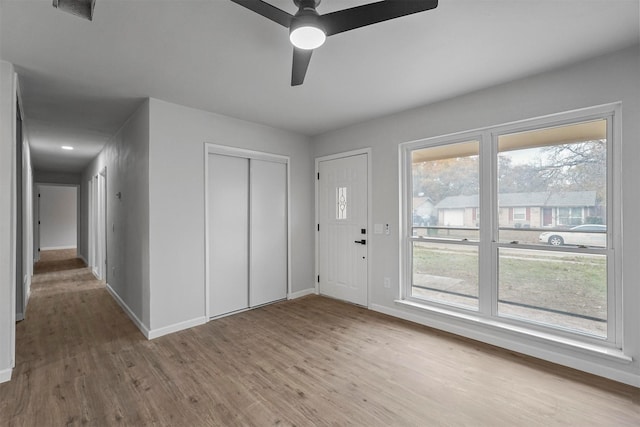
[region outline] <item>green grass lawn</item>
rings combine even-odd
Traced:
[[[502,248],[500,252],[499,267],[499,300],[598,318],[606,320],[606,256],[600,255],[534,251]],[[468,246],[416,243],[414,247],[414,284],[424,279],[420,277],[437,276],[459,279],[447,287],[447,291],[477,295],[477,281],[478,261],[476,248]]]

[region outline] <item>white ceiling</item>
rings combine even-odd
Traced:
[[[290,87],[291,50],[286,29],[228,0],[97,0],[93,23],[54,9],[50,0],[0,0],[0,58],[13,63],[19,71],[24,110],[36,169],[79,172],[147,96],[209,111],[215,112],[313,136],[334,129],[551,69],[638,43],[640,36],[639,0],[441,0],[437,9],[332,36],[313,54],[304,85]],[[366,0],[324,0],[318,9],[320,14],[372,1]],[[270,0],[274,5],[295,13],[292,0]],[[71,154],[58,149],[64,143],[71,143],[79,149]]]

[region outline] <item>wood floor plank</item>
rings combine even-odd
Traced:
[[[276,304],[216,320],[194,328],[147,342],[88,268],[78,268],[77,262],[56,253],[34,278],[27,319],[17,324],[17,363],[11,383],[0,384],[0,426],[92,425],[97,426],[361,426],[640,426],[640,389],[629,386],[461,338],[316,295]]]

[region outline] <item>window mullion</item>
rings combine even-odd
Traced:
[[[619,348],[623,348],[622,325],[622,293],[620,276],[622,269],[620,253],[621,247],[621,198],[619,177],[622,166],[620,155],[619,140],[621,131],[620,122],[616,117],[620,117],[620,105],[615,107],[614,112],[607,117],[607,151],[607,192],[609,199],[607,206],[607,221],[610,225],[607,238],[607,248],[608,252],[607,263],[607,277],[608,281],[607,296],[608,329],[608,337]]]
[[[483,132],[480,141],[480,230],[479,267],[479,312],[487,316],[493,315],[497,309],[497,286],[495,282],[496,249],[494,244],[495,238],[494,228],[495,220],[494,198],[496,177],[493,143],[489,132]]]

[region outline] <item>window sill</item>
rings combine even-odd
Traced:
[[[510,324],[493,319],[488,319],[477,315],[466,313],[462,313],[444,308],[431,306],[417,302],[405,300],[395,300],[395,304],[418,310],[460,320],[472,325],[487,327],[491,329],[516,335],[528,337],[538,341],[556,344],[569,349],[578,351],[614,361],[620,363],[630,363],[634,360],[620,349],[588,343],[530,329]]]

